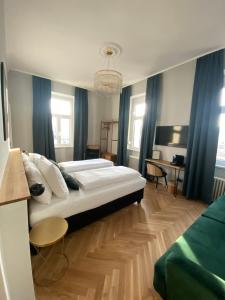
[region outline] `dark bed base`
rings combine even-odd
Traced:
[[[144,189],[142,189],[137,191],[117,199],[111,202],[105,204],[101,206],[81,213],[66,218],[67,221],[69,226],[67,234],[79,229],[97,220],[123,208],[135,202],[136,202],[140,203],[143,197],[144,191]],[[30,246],[32,255],[36,255],[37,253],[35,248],[31,245]]]
[[[136,202],[140,203],[143,197],[144,189],[142,189],[137,191],[117,199],[111,202],[105,204],[99,207],[80,213],[67,218],[66,219],[68,222],[69,226],[68,233],[72,232],[85,226],[95,221],[112,213],[133,203]]]

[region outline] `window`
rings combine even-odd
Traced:
[[[219,124],[220,128],[218,144],[216,162],[216,166],[225,168],[225,88],[223,88],[221,100],[222,111],[220,116],[220,120]]]
[[[145,94],[135,96],[131,97],[130,109],[129,128],[128,144],[128,148],[135,151],[139,151],[140,149],[141,138],[142,132],[143,121],[143,117],[145,113]]]
[[[54,140],[55,147],[73,147],[73,117],[74,97],[72,96],[55,93],[52,93],[51,104],[52,121]]]

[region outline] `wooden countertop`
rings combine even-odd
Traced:
[[[178,170],[184,170],[184,166],[171,165],[171,164],[169,161],[163,160],[149,159],[145,159],[146,162],[150,162],[163,166]]]
[[[24,168],[20,149],[16,148],[17,149],[11,149],[9,153],[8,161],[7,161],[0,189],[0,205],[4,205],[23,200],[28,199],[31,197],[26,177]]]

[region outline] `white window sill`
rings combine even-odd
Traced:
[[[215,167],[220,169],[224,169],[225,171],[225,166],[217,165]]]
[[[55,145],[55,147],[54,145],[55,149],[68,148],[73,148],[73,146],[69,145]]]
[[[140,150],[139,148],[136,148],[129,146],[128,145],[127,149],[132,151],[137,152],[138,152],[139,154]]]
[[[139,160],[139,156],[134,155],[130,155],[129,158],[134,159],[135,159]]]

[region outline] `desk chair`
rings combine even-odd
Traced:
[[[165,181],[166,187],[168,187],[167,182],[167,177],[166,179],[167,174],[162,168],[152,163],[147,163],[147,175],[149,175],[153,177],[153,182],[156,176],[156,189],[158,186],[158,179],[163,177]]]

